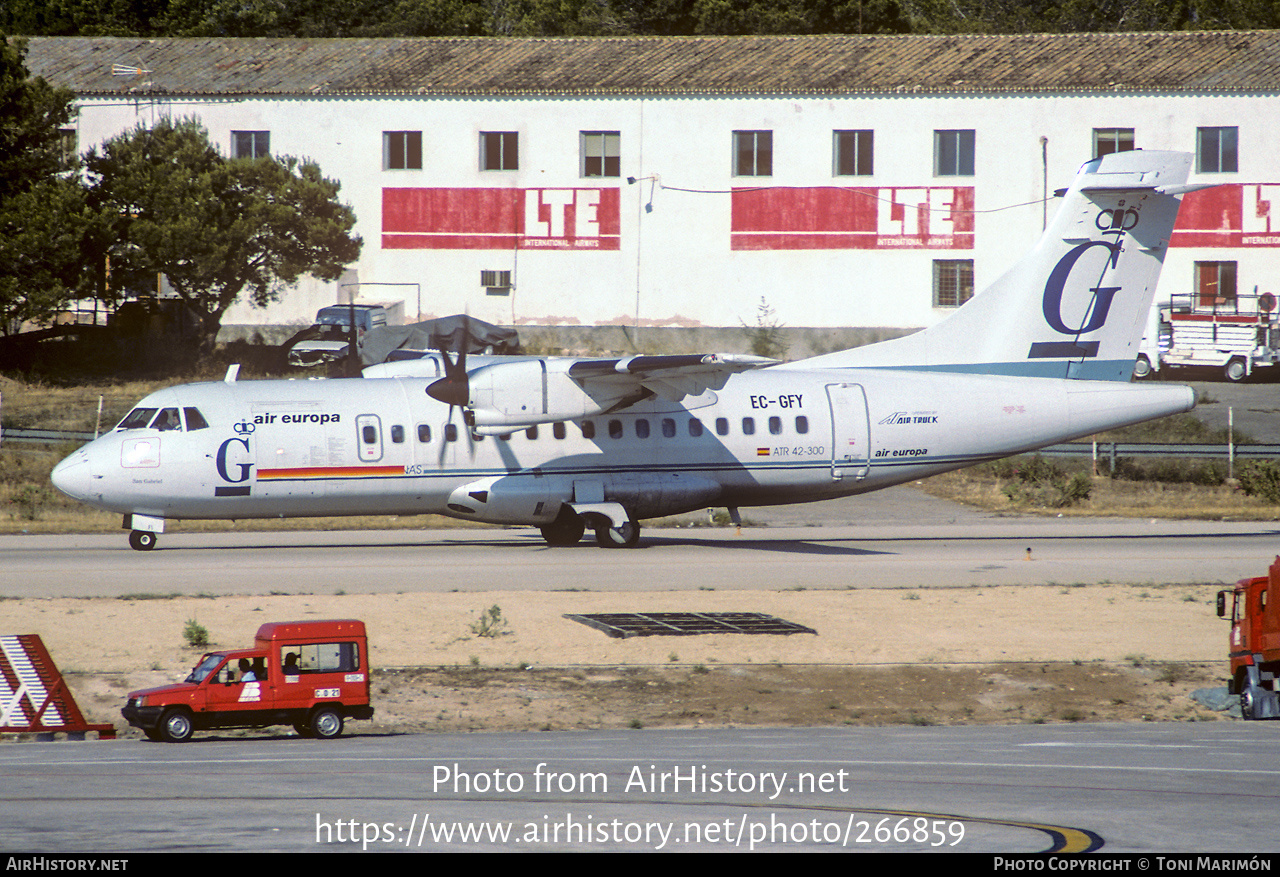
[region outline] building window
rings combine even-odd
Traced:
[[[933,273],[934,307],[957,307],[970,299],[973,294],[973,260],[935,260]]]
[[[1197,171],[1201,173],[1229,173],[1238,171],[1237,147],[1238,127],[1203,127],[1197,129]]]
[[[485,171],[505,171],[518,169],[518,132],[481,132],[480,137],[480,168]]]
[[[580,137],[581,166],[580,175],[584,177],[620,177],[620,132],[581,132]]]
[[[974,176],[975,132],[971,129],[964,130],[935,130],[934,135],[935,156],[934,169],[935,176]]]
[[[734,176],[772,176],[772,131],[735,131],[733,135],[734,141]]]
[[[1135,150],[1134,128],[1095,128],[1093,134],[1095,158],[1114,153]]]
[[[834,176],[868,176],[873,174],[873,130],[838,130],[833,132],[834,136],[833,154],[834,158]]]
[[[486,290],[486,295],[501,296],[509,295],[512,287],[510,270],[482,270],[480,283]]]
[[[1203,308],[1213,309],[1226,308],[1234,311],[1237,299],[1237,262],[1195,262],[1197,300],[1198,305]]]
[[[383,170],[422,169],[422,133],[418,131],[383,131]]]
[[[269,131],[232,131],[232,157],[256,159],[270,155]]]
[[[75,167],[78,157],[78,141],[76,128],[63,128],[58,131],[59,143],[59,166],[61,170],[69,170]]]

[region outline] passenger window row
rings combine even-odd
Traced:
[[[638,418],[633,421],[634,437],[647,440],[652,434],[652,424],[648,418]],[[622,439],[626,432],[622,419],[609,419],[604,427],[610,439]],[[657,425],[663,438],[674,438],[678,432],[677,421],[672,418],[662,418]],[[770,435],[781,435],[784,431],[783,417],[770,416],[764,425]],[[696,438],[704,435],[704,424],[696,418],[690,418],[685,425],[689,436]],[[578,424],[584,439],[595,439],[597,432],[595,421],[587,419]],[[418,443],[430,443],[433,433],[430,424],[418,424],[416,428]],[[757,428],[755,418],[750,416],[741,418],[741,434],[745,436],[755,435]],[[794,432],[804,436],[809,430],[808,418],[802,414],[794,418]],[[444,426],[444,441],[458,442],[459,434],[457,424],[449,423]],[[559,441],[567,437],[566,422],[556,422],[551,425],[552,436]],[[730,434],[730,420],[722,417],[715,420],[716,435],[725,436]],[[395,425],[391,427],[392,443],[401,443],[406,439],[403,426]],[[534,425],[523,430],[527,439],[536,440],[539,436],[539,427]],[[497,436],[501,441],[510,441],[512,434]],[[481,441],[485,436],[474,436],[474,440]]]

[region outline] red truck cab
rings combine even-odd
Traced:
[[[259,627],[253,648],[207,652],[182,683],[131,692],[121,715],[132,725],[142,729],[150,739],[182,743],[197,729],[256,727],[290,723],[300,736],[331,738],[341,734],[345,719],[371,719],[374,711],[369,702],[368,646],[364,622],[353,620],[270,622]]]
[[[1242,579],[1232,589],[1219,591],[1217,599],[1217,612],[1220,617],[1230,617],[1231,625],[1229,653],[1231,669],[1231,679],[1228,685],[1229,692],[1240,696],[1243,719],[1280,718],[1280,687],[1276,683],[1276,675],[1280,668],[1280,585],[1280,557],[1276,558],[1266,576]]]

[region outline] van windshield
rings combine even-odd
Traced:
[[[220,655],[205,655],[184,681],[190,683],[200,683],[212,673],[220,665],[224,658]]]

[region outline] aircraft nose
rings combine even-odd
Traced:
[[[82,448],[66,458],[55,466],[51,474],[51,481],[58,490],[74,499],[83,500],[90,495],[92,487],[92,474],[89,453]]]

